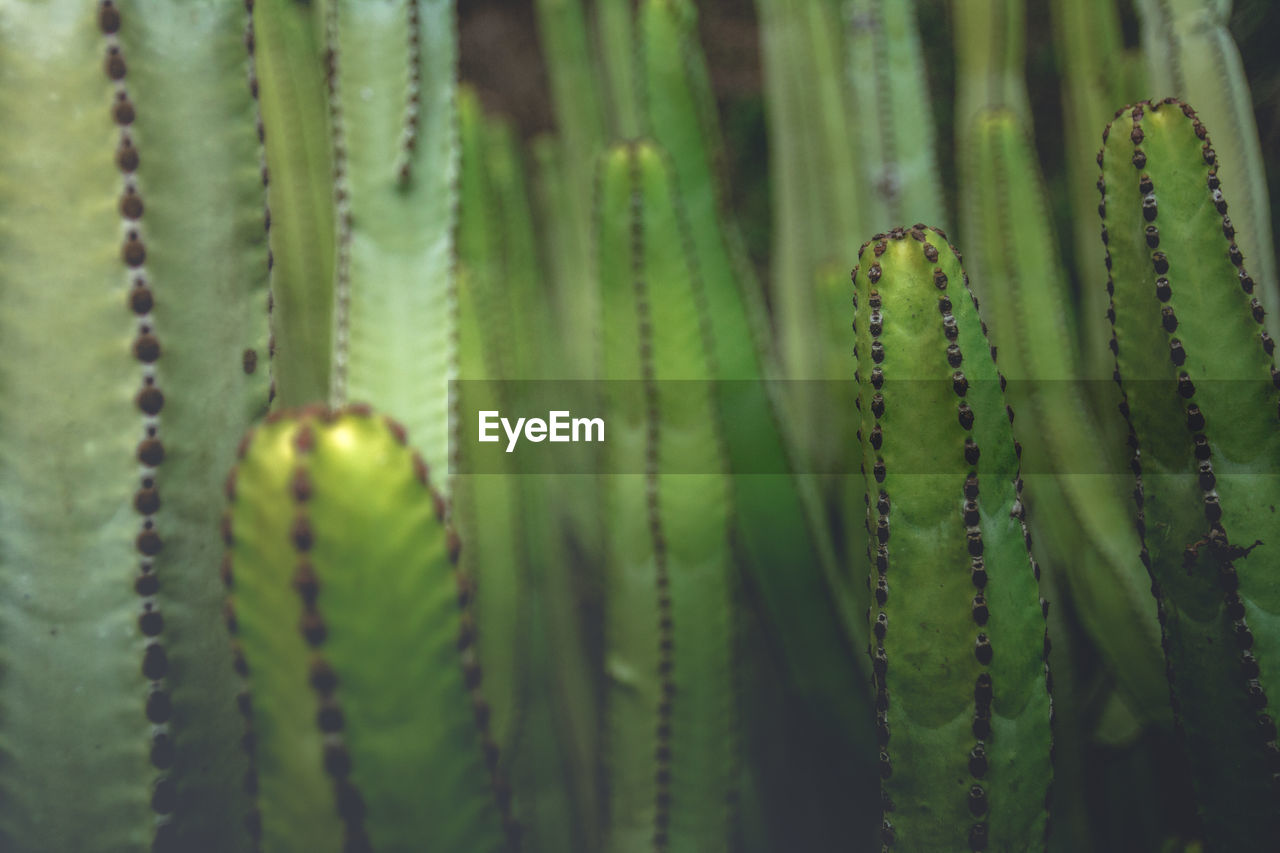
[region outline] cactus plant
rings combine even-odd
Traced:
[[[1274,721],[1265,709],[1280,657],[1273,545],[1280,533],[1273,462],[1280,455],[1274,341],[1263,328],[1264,313],[1235,235],[1214,147],[1203,124],[1188,104],[1172,100],[1139,103],[1123,110],[1109,126],[1099,156],[1103,243],[1107,246],[1117,380],[1122,385],[1137,478],[1136,521],[1159,610],[1173,708],[1197,784],[1207,840],[1215,850],[1259,849],[1275,836],[1277,809],[1273,781],[1280,755]]]
[[[489,708],[482,694],[469,601],[469,579],[455,570],[460,543],[443,522],[445,501],[429,487],[426,463],[408,447],[404,427],[357,407],[337,412],[279,413],[245,439],[240,460],[226,484],[230,506],[223,529],[229,547],[223,577],[230,591],[225,618],[236,641],[235,665],[250,687],[240,697],[256,803],[246,822],[264,848],[324,850],[436,848],[501,851],[519,832],[507,815],[510,791],[494,772],[499,754],[489,735]]]
[[[1268,328],[1273,336],[1280,333],[1274,319],[1280,315],[1280,296],[1271,215],[1265,182],[1257,178],[1265,172],[1252,98],[1239,52],[1228,27],[1233,0],[1173,0],[1169,2],[1139,1],[1136,5],[1141,21],[1141,37],[1151,96],[1172,96],[1196,105],[1199,116],[1214,131],[1216,148],[1223,158],[1219,166],[1223,182],[1235,189],[1237,244],[1250,262],[1259,285],[1258,297],[1271,317]]]
[[[283,224],[273,232],[276,348],[281,405],[359,399],[394,412],[418,438],[429,465],[445,471],[448,454],[448,379],[454,375],[452,241],[455,214],[452,189],[457,169],[454,10],[449,0],[407,0],[403,3],[328,2],[316,5],[264,0],[254,6],[267,160],[273,178],[269,195],[274,220]]]
[[[225,635],[218,625],[216,490],[239,434],[268,404],[267,251],[254,103],[244,43],[248,20],[243,7],[223,3],[151,4],[104,2],[6,3],[0,6],[0,75],[7,118],[0,134],[0,287],[6,308],[0,340],[6,354],[0,483],[0,628],[4,644],[0,778],[0,847],[14,851],[121,849],[243,849],[241,828],[243,757],[225,747],[238,737]]]
[[[608,557],[606,627],[607,720],[605,742],[610,825],[605,849],[621,852],[646,848],[695,851],[730,850],[736,749],[730,538],[730,488],[715,408],[706,315],[698,272],[688,255],[671,252],[684,230],[672,170],[653,143],[641,142],[611,150],[602,161],[599,242],[603,326],[610,332],[603,354],[603,375],[615,397],[608,450]]]
[[[869,535],[868,568],[875,599],[870,616],[884,815],[882,843],[907,849],[1042,850],[1047,827],[1052,715],[1047,666],[1048,640],[1043,618],[1048,606],[1038,593],[1039,570],[1029,550],[1011,411],[1002,401],[1003,376],[996,370],[959,257],[941,232],[918,226],[878,235],[862,246],[854,273],[859,396]]]

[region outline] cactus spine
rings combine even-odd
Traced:
[[[358,407],[335,413],[312,411],[277,416],[246,438],[243,455],[227,484],[231,505],[224,528],[229,547],[224,579],[230,590],[226,620],[237,642],[235,664],[251,690],[240,695],[256,789],[255,811],[247,822],[264,849],[384,849],[503,850],[518,832],[507,816],[509,792],[496,774],[497,750],[488,733],[489,707],[481,695],[472,619],[467,611],[471,582],[454,570],[460,544],[443,523],[444,501],[429,487],[425,462],[407,447],[404,428]]]
[[[118,1],[0,4],[0,76],[6,120],[0,134],[0,296],[7,307],[2,324],[4,412],[0,430],[0,628],[5,646],[0,701],[0,847],[13,851],[113,849],[245,849],[237,820],[244,758],[224,747],[238,735],[225,635],[219,627],[216,514],[210,500],[240,431],[267,406],[267,251],[243,7],[224,3],[159,4]]]
[[[1171,100],[1129,106],[1109,125],[1099,157],[1103,243],[1107,246],[1117,380],[1122,384],[1137,477],[1137,525],[1159,608],[1174,712],[1188,752],[1201,801],[1206,836],[1214,850],[1258,849],[1275,836],[1277,813],[1274,775],[1280,768],[1275,722],[1264,708],[1280,676],[1280,633],[1275,626],[1280,604],[1274,549],[1280,538],[1279,496],[1273,466],[1280,456],[1274,340],[1263,330],[1264,313],[1241,251],[1218,171],[1218,157],[1204,126],[1189,105]]]
[[[939,231],[917,227],[878,235],[862,247],[854,274],[859,403],[867,501],[869,580],[876,600],[869,612],[884,811],[882,842],[907,849],[1042,850],[1051,776],[1051,702],[1047,689],[1047,638],[1037,586],[1039,570],[1030,554],[1021,500],[1017,450],[1011,432],[1012,412],[1002,402],[1003,379],[996,369],[958,256]]]

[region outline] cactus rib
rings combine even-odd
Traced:
[[[219,747],[234,736],[233,679],[216,661],[225,651],[216,602],[216,521],[206,500],[217,469],[233,454],[231,437],[262,411],[267,399],[265,302],[267,270],[260,177],[253,164],[253,96],[246,82],[245,11],[225,4],[196,2],[183,9],[104,0],[93,3],[7,4],[0,13],[5,130],[0,139],[4,179],[0,200],[0,238],[6,258],[0,284],[11,319],[4,322],[5,390],[22,414],[4,417],[0,455],[0,586],[0,624],[6,643],[0,809],[0,847],[13,851],[92,848],[178,850],[200,843],[231,851],[244,847],[227,815],[240,809],[243,756]]]

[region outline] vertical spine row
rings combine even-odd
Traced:
[[[296,566],[292,583],[303,605],[299,626],[302,636],[313,652],[310,683],[317,697],[316,723],[323,735],[323,766],[332,781],[335,806],[344,826],[343,850],[353,853],[364,853],[372,847],[364,825],[365,804],[363,796],[350,779],[351,759],[343,734],[345,720],[341,703],[337,695],[338,679],[322,652],[328,633],[324,619],[318,608],[319,579],[309,557],[316,537],[307,508],[313,491],[309,468],[310,456],[315,446],[315,433],[311,424],[304,421],[294,434],[293,441],[297,461],[289,482],[294,509],[293,521],[288,534],[296,554]]]
[[[254,19],[254,0],[245,0],[246,18],[244,41],[248,58],[247,67],[248,86],[254,102],[255,127],[259,145],[259,165],[264,193],[268,189],[270,180],[266,157],[266,133],[261,111],[256,61],[257,46]],[[267,313],[270,330],[267,347],[270,376],[268,403],[273,402],[276,394],[274,371],[275,345],[274,328],[274,292],[268,278]],[[274,255],[270,247],[271,209],[268,195],[263,204],[264,231],[268,237],[267,268],[269,275],[274,267]],[[243,355],[243,368],[246,373],[252,373],[256,370],[258,357],[256,351],[247,348]]]
[[[889,720],[888,657],[884,646],[888,628],[887,606],[889,594],[888,581],[891,497],[884,485],[887,474],[886,464],[879,454],[883,441],[883,429],[879,421],[884,412],[884,399],[880,392],[884,382],[883,363],[885,359],[884,344],[880,339],[883,328],[882,300],[878,291],[872,289],[868,299],[872,367],[869,379],[875,391],[870,405],[874,421],[868,435],[869,444],[876,453],[873,464],[873,476],[879,488],[875,509],[876,524],[872,531],[869,491],[863,496],[867,503],[868,557],[876,571],[875,601],[879,609],[872,625],[875,646],[872,657],[873,683],[875,690],[876,730],[879,747],[879,770],[882,781],[890,779],[893,771],[889,747],[890,733]],[[890,814],[895,808],[888,790],[882,785],[881,793],[882,803],[881,842],[887,846],[895,844],[896,836]],[[874,283],[879,282],[882,272],[879,262],[873,262],[868,271],[868,278]],[[883,255],[886,245],[884,237],[879,235],[874,243],[875,258]],[[852,299],[856,311],[858,304],[856,290]],[[855,267],[851,278],[856,281],[859,267]],[[862,382],[860,372],[855,370],[855,380]],[[861,410],[861,396],[855,403]],[[859,357],[855,344],[854,356]],[[861,473],[866,474],[864,462]]]
[[[348,179],[346,130],[343,119],[340,64],[340,2],[327,3],[324,25],[327,91],[331,144],[333,194],[336,234],[336,253],[333,288],[333,337],[330,385],[330,405],[339,406],[346,404],[350,330],[351,281],[351,243],[352,239],[350,189]]]
[[[654,737],[654,819],[652,843],[654,851],[666,851],[670,842],[672,707],[674,696],[674,629],[666,544],[663,530],[658,479],[660,462],[660,411],[653,360],[653,328],[645,278],[644,195],[637,189],[642,186],[641,158],[631,151],[629,158],[630,182],[634,188],[630,202],[632,275],[637,318],[640,373],[644,388],[645,426],[644,453],[645,501],[648,528],[653,550],[655,595],[658,621],[657,650],[658,701]]]
[[[419,0],[406,0],[408,39],[408,71],[406,85],[406,100],[401,141],[401,149],[396,161],[396,175],[401,184],[407,184],[412,178],[413,155],[417,146],[419,127],[419,113],[421,97],[421,80],[422,66]]]
[[[141,435],[136,451],[139,466],[138,483],[132,504],[141,517],[135,543],[139,556],[139,573],[133,585],[142,602],[137,626],[146,639],[140,669],[148,684],[144,708],[145,717],[150,726],[150,760],[157,773],[150,800],[153,811],[159,816],[153,846],[168,850],[173,841],[172,823],[165,818],[177,808],[176,784],[167,772],[172,768],[176,755],[169,723],[173,712],[167,683],[168,659],[163,638],[164,622],[156,596],[160,587],[153,560],[164,546],[155,521],[161,503],[156,479],[164,457],[159,418],[165,398],[157,383],[155,365],[162,353],[153,318],[154,295],[146,267],[146,248],[143,235],[144,202],[135,178],[140,159],[129,129],[137,115],[126,84],[127,64],[118,34],[124,22],[113,0],[100,0],[97,17],[106,42],[105,73],[115,86],[111,117],[118,129],[116,163],[121,173],[121,193],[118,206],[122,233],[121,258],[131,280],[128,305],[135,317],[136,330],[131,346],[140,367],[139,387],[133,401],[141,415]]]
[[[258,776],[256,760],[257,739],[254,724],[252,693],[249,682],[250,671],[243,650],[237,637],[239,629],[232,597],[235,588],[233,551],[234,537],[231,509],[224,510],[222,526],[224,552],[219,572],[227,598],[224,604],[224,621],[232,640],[232,668],[240,680],[241,689],[236,693],[236,704],[243,723],[243,732],[239,744],[247,759],[248,767],[242,780],[242,788],[251,801],[251,806],[242,817],[242,824],[250,840],[253,853],[260,853],[262,846],[262,815],[258,803]],[[237,499],[237,475],[239,463],[243,461],[254,436],[252,429],[243,436],[237,450],[236,463],[229,472],[224,485],[224,496],[230,508]]]

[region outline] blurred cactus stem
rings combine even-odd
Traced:
[[[459,439],[455,460],[453,518],[467,546],[461,553],[460,568],[476,581],[475,606],[478,652],[485,672],[494,738],[513,791],[513,812],[521,824],[525,845],[533,850],[591,851],[600,848],[598,821],[599,651],[586,641],[588,625],[561,524],[562,506],[578,479],[525,471],[518,456],[499,455],[503,469],[477,471],[471,456],[475,444]],[[461,160],[458,254],[459,378],[468,390],[455,394],[455,404],[465,397],[469,410],[517,410],[522,380],[554,379],[560,367],[560,342],[543,288],[518,143],[511,126],[483,114],[476,94],[465,87],[459,97]]]
[[[610,802],[607,850],[730,851],[737,766],[737,725],[730,547],[731,491],[715,404],[705,300],[696,265],[679,247],[688,245],[671,166],[653,143],[640,142],[613,148],[603,160],[600,195],[599,257],[606,336],[603,375],[609,382],[616,396],[608,448],[610,477],[606,492],[609,551],[606,584],[606,769]]]
[[[335,405],[358,399],[395,413],[413,433],[432,469],[447,470],[448,380],[455,374],[453,244],[458,146],[456,135],[456,51],[454,4],[445,0],[402,0],[393,4],[338,0],[303,5],[287,0],[257,0],[254,8],[262,66],[260,80],[273,212],[287,229],[272,236],[279,310],[274,322],[281,373],[280,398],[283,406],[326,400]]]

